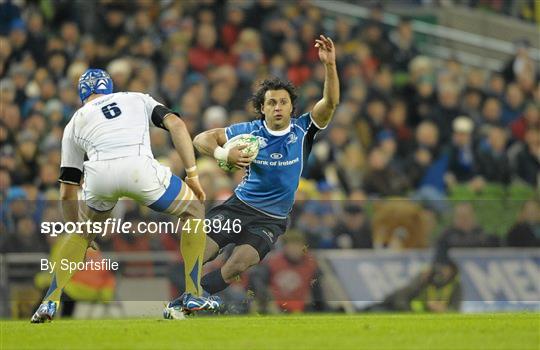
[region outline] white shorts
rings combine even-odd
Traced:
[[[130,156],[110,160],[90,161],[84,162],[83,198],[87,206],[97,211],[108,211],[113,209],[120,197],[129,197],[157,211],[164,211],[176,198],[183,186],[183,182],[171,172],[169,168],[160,164],[157,160],[147,156]]]

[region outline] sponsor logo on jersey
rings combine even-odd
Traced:
[[[259,144],[259,149],[262,149],[266,147],[267,145],[267,141],[269,141],[265,138],[261,136],[257,136],[257,137]]]
[[[280,153],[272,153],[270,157],[273,159],[280,159],[284,156]]]
[[[287,139],[286,144],[291,144],[296,143],[298,138],[296,134],[292,133],[290,133]]]

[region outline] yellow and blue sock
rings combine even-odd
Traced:
[[[88,239],[82,236],[75,234],[71,234],[65,238],[63,243],[53,258],[55,265],[50,286],[44,298],[44,301],[53,301],[59,304],[63,289],[68,283],[75,272],[68,269],[62,269],[61,260],[65,259],[69,262],[79,263],[80,262],[84,262],[87,248],[88,248]]]

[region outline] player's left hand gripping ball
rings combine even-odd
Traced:
[[[222,146],[226,149],[231,149],[238,146],[247,146],[242,149],[242,153],[247,156],[252,160],[256,159],[259,149],[259,142],[258,138],[250,134],[242,134],[234,137]],[[218,166],[222,169],[226,171],[230,172],[234,171],[238,169],[235,165],[229,163],[218,159]]]

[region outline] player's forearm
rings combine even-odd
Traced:
[[[339,81],[335,63],[331,64],[325,64],[325,79],[322,99],[318,101],[313,110],[313,116],[316,122],[321,126],[326,126],[330,121],[336,108],[340,98]]]
[[[340,97],[339,80],[335,63],[330,64],[325,64],[325,78],[323,94],[323,99],[328,109],[335,110],[335,109],[339,102]]]
[[[175,116],[169,117],[166,116],[166,119],[164,119],[164,124],[170,132],[171,136],[174,146],[182,161],[186,169],[193,168],[196,164],[195,156],[192,142],[191,137],[184,122],[180,119]]]
[[[216,159],[224,161],[228,161],[229,157],[229,150],[222,147],[226,142],[227,136],[226,138],[225,129],[221,128],[218,128],[206,131],[196,136],[194,140],[194,144],[197,150],[201,153],[205,155],[213,157]]]
[[[78,221],[78,198],[77,194],[79,186],[70,184],[60,183],[60,196],[61,200],[63,217],[65,222],[74,222]]]
[[[211,129],[210,131],[206,131],[196,136],[193,143],[196,149],[202,154],[208,156],[213,157],[215,149],[219,146],[217,140],[213,135]]]

